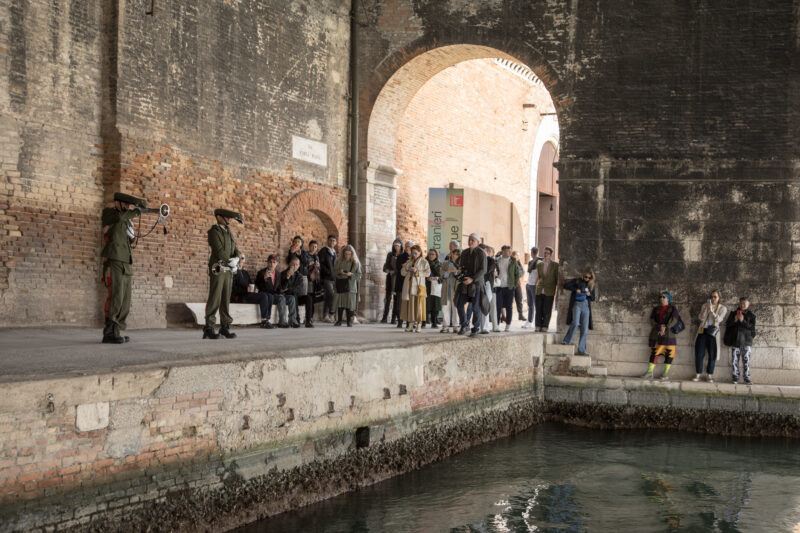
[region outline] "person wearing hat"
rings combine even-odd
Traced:
[[[659,304],[652,309],[650,318],[652,326],[649,341],[651,352],[647,370],[642,377],[646,379],[653,379],[656,362],[657,358],[663,356],[664,370],[661,376],[662,381],[669,380],[669,372],[677,354],[677,336],[685,327],[677,308],[673,303],[673,295],[667,290],[660,292],[659,299]]]
[[[136,236],[133,226],[132,219],[140,216],[147,203],[144,199],[118,192],[113,197],[116,206],[104,208],[101,215],[101,224],[103,228],[103,240],[104,244],[101,255],[104,259],[103,272],[103,281],[108,290],[104,310],[105,320],[102,343],[121,344],[130,340],[128,336],[122,336],[120,332],[126,330],[126,320],[130,310],[132,286],[132,244]]]
[[[203,339],[218,339],[220,335],[226,338],[235,338],[236,334],[230,331],[232,319],[229,313],[229,305],[232,288],[232,273],[229,265],[231,260],[242,256],[237,247],[229,226],[230,219],[235,219],[241,224],[243,219],[241,214],[227,209],[217,209],[213,212],[217,221],[208,232],[208,242],[211,249],[209,260],[209,293],[206,306]],[[214,330],[217,310],[219,311],[221,327],[218,334]]]
[[[458,334],[463,336],[469,328],[471,319],[472,327],[469,336],[474,338],[481,329],[483,321],[483,312],[480,301],[486,298],[483,294],[485,277],[487,270],[487,259],[486,254],[480,246],[480,236],[476,233],[471,233],[468,239],[468,246],[461,254],[459,262],[460,269],[463,276],[460,284],[457,289],[458,293],[456,303],[460,327]],[[467,306],[466,313],[463,307]]]

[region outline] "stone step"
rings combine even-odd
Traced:
[[[565,345],[559,344],[553,343],[555,344],[547,344],[545,347],[545,353],[548,355],[574,355],[575,346],[571,345]]]
[[[545,337],[545,345],[557,344],[556,337],[556,335],[552,333],[544,333]]]
[[[591,376],[608,376],[608,371],[607,367],[603,366],[591,366],[586,372]]]
[[[591,366],[591,356],[570,355],[570,370],[588,370]]]

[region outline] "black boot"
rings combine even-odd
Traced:
[[[334,325],[335,326],[341,326],[344,312],[344,308],[339,308],[338,311],[338,316],[337,320]]]
[[[352,327],[353,325],[353,311],[349,309],[346,310],[347,316],[347,324],[346,322],[347,327]]]
[[[208,327],[208,326],[204,328],[203,333],[203,339],[217,339],[219,338],[219,334],[214,331],[213,327]]]
[[[228,339],[232,339],[237,337],[236,333],[234,333],[229,330],[229,326],[222,326],[220,330],[219,335]]]
[[[103,330],[103,334],[102,343],[121,344],[125,342],[125,338],[119,335],[116,325],[111,321],[107,319]]]
[[[401,329],[403,328],[403,320],[398,320],[396,328]]]
[[[266,329],[273,329],[273,327],[269,320],[263,320],[260,326],[261,328]]]

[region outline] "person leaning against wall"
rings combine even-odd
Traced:
[[[591,268],[586,268],[581,276],[567,281],[563,288],[571,292],[566,321],[569,328],[561,344],[571,344],[576,328],[580,325],[580,338],[578,346],[578,355],[587,356],[587,342],[589,329],[593,329],[591,303],[596,300],[597,295],[595,275]]]
[[[737,383],[740,376],[740,357],[742,366],[742,376],[745,384],[751,385],[750,363],[753,341],[756,334],[756,316],[750,308],[749,297],[744,296],[740,298],[738,307],[730,313],[726,322],[726,329],[724,337],[724,343],[731,348],[731,359],[732,379],[733,383]]]
[[[713,377],[715,366],[721,352],[720,347],[720,326],[724,322],[727,312],[727,308],[721,304],[719,290],[713,290],[710,294],[708,299],[703,305],[699,314],[699,324],[695,342],[695,364],[696,374],[692,381],[700,381],[703,371],[703,365],[706,354],[708,358],[706,369],[706,379],[709,383],[713,383]]]
[[[644,379],[653,379],[656,359],[663,356],[664,371],[661,377],[662,381],[669,380],[669,372],[677,354],[677,336],[685,327],[677,308],[673,303],[672,294],[668,291],[662,291],[659,296],[659,304],[652,309],[650,319],[652,327],[649,337],[649,345],[651,349],[651,353],[647,370],[643,376]]]

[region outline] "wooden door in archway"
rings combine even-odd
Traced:
[[[554,251],[554,258],[558,257],[559,202],[558,183],[558,172],[554,165],[558,160],[558,152],[556,146],[551,142],[545,142],[542,148],[537,171],[538,200],[537,211],[537,245],[541,254],[544,248],[550,246]]]

